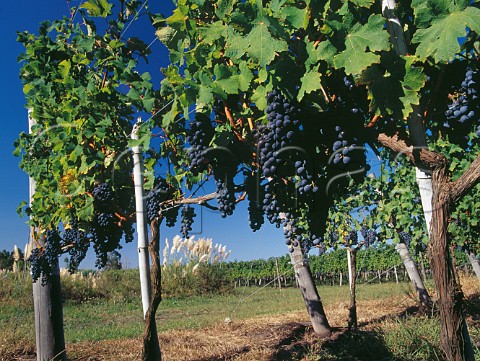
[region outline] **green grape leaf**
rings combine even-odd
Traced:
[[[301,79],[301,86],[298,93],[297,100],[301,101],[305,94],[307,94],[315,91],[319,89],[320,85],[321,78],[321,74],[317,71],[310,71],[305,73],[305,74]]]
[[[357,83],[367,85],[371,104],[370,108],[375,111],[379,110],[382,115],[392,115],[398,118],[405,119],[413,110],[412,105],[419,105],[419,92],[425,84],[426,77],[421,68],[413,66],[415,60],[413,56],[406,56],[399,59],[387,54],[382,57],[383,67],[375,64],[368,68],[359,79]]]
[[[223,20],[226,20],[233,10],[234,5],[235,1],[233,0],[220,0],[216,2],[216,10],[215,12],[218,17]]]
[[[412,42],[418,44],[416,51],[416,55],[419,60],[424,61],[430,57],[434,58],[435,62],[440,63],[445,63],[451,61],[461,50],[460,44],[458,38],[467,36],[467,27],[476,33],[480,32],[480,9],[470,6],[465,9],[457,11],[444,16],[432,19],[430,27],[423,29],[418,29],[413,36]]]
[[[239,85],[239,90],[245,92],[246,90],[247,92],[250,87],[251,83],[254,78],[254,76],[252,72],[249,68],[247,62],[244,61],[239,64],[239,71],[240,71],[238,79]]]
[[[210,86],[205,86],[201,85],[199,88],[198,92],[198,96],[196,102],[196,111],[201,112],[207,111],[214,100],[213,94],[212,90]]]
[[[401,82],[404,95],[399,98],[403,105],[402,109],[403,119],[407,118],[413,110],[412,105],[419,105],[419,92],[425,84],[427,77],[423,72],[421,68],[415,67],[413,65],[415,59],[411,56],[407,56],[405,64],[405,76]]]
[[[218,64],[214,66],[215,83],[219,85],[224,92],[228,94],[235,94],[238,90],[240,84],[239,83],[238,75],[235,75],[236,67],[232,66],[228,66],[224,64]]]
[[[334,45],[329,41],[331,40],[325,40],[321,42],[320,42],[317,47],[316,49],[309,50],[308,46],[307,49],[309,56],[314,56],[318,57],[319,60],[323,60],[326,61],[328,66],[334,66],[334,57],[337,52],[337,50]],[[313,45],[312,43],[312,47],[313,49]]]
[[[274,38],[270,32],[268,26],[268,21],[265,19],[260,19],[250,32],[246,37],[234,36],[229,36],[229,45],[227,48],[226,55],[236,58],[240,58],[244,54],[248,54],[253,59],[257,61],[261,68],[270,64],[275,58],[278,53],[284,51],[288,50],[288,45],[286,41]]]
[[[229,144],[232,138],[232,130],[230,126],[228,125],[222,125],[215,128],[215,133],[213,138],[210,143],[210,146],[225,147]]]
[[[294,29],[298,29],[302,27],[303,27],[304,24],[307,17],[308,20],[308,13],[309,15],[308,6],[304,9],[300,9],[293,6],[285,6],[281,9],[281,13],[285,16],[286,22],[290,24]]]
[[[155,33],[158,39],[164,44],[168,47],[170,43],[174,40],[176,35],[178,32],[177,30],[169,26],[165,26],[157,30]]]
[[[375,0],[348,0],[352,3],[360,7],[370,8],[375,2]]]
[[[58,65],[59,69],[59,73],[65,81],[68,77],[71,66],[71,64],[70,60],[63,60]]]
[[[202,42],[208,44],[212,44],[219,39],[227,37],[228,31],[228,27],[221,20],[216,22],[212,23],[199,29],[199,37]]]
[[[145,110],[150,113],[152,111],[154,103],[155,103],[155,98],[152,96],[146,96],[146,95],[141,99],[142,103],[142,104]]]
[[[16,211],[19,216],[23,216],[24,210],[24,209],[27,204],[28,203],[24,200],[17,206]]]
[[[104,18],[111,14],[111,10],[113,6],[113,4],[109,4],[108,0],[90,0],[85,2],[81,5],[79,7],[87,10],[91,16],[98,17],[104,17]]]
[[[347,34],[345,41],[345,50],[335,56],[334,61],[336,69],[344,68],[347,74],[359,74],[369,66],[380,61],[380,55],[375,53],[384,50],[388,50],[390,46],[388,33],[384,29],[385,19],[380,15],[371,15],[368,20],[367,24],[360,26],[355,26],[353,31]]]
[[[266,108],[267,104],[266,97],[267,93],[272,90],[272,86],[270,82],[269,84],[265,85],[259,85],[255,90],[251,98],[251,99],[255,104],[258,109],[262,111]]]
[[[86,196],[85,200],[85,204],[82,208],[77,211],[77,216],[82,220],[86,220],[91,219],[91,218],[94,214],[94,201],[93,197]]]

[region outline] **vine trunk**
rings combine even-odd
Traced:
[[[449,243],[447,231],[449,218],[451,214],[452,199],[449,190],[449,181],[446,175],[446,165],[434,170],[432,179],[433,191],[433,207],[430,250],[430,260],[438,297],[438,305],[441,323],[441,345],[449,361],[474,361],[474,354],[463,312],[463,294],[455,269],[451,254],[449,250]]]
[[[160,235],[159,229],[161,221],[157,218],[150,223],[151,235],[150,233],[149,251],[152,261],[151,275],[152,285],[152,295],[145,319],[145,328],[143,338],[143,342],[142,361],[161,361],[162,358],[158,338],[155,317],[156,312],[161,301],[161,272],[159,251]]]

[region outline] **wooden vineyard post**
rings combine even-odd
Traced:
[[[428,309],[432,307],[432,302],[430,297],[419,274],[418,269],[407,247],[404,243],[399,243],[395,245],[395,249],[399,254],[412,284],[422,307]]]
[[[467,255],[471,263],[472,267],[473,270],[478,279],[480,279],[480,262],[473,252],[470,250],[466,250]]]
[[[66,356],[63,321],[63,306],[61,292],[59,265],[57,262],[50,275],[44,278],[42,274],[36,282],[33,282],[33,294],[35,325],[36,345],[37,361],[66,361]],[[36,229],[32,227],[30,231],[30,240],[32,249],[39,246],[43,246],[43,242],[42,238],[37,236]],[[36,186],[35,180],[29,177],[29,185],[30,207]],[[28,114],[29,122],[29,133],[35,124],[35,120],[31,116],[31,111],[30,109]]]
[[[277,276],[278,286],[281,291],[282,286],[281,285],[281,283],[279,269],[278,264],[278,260],[275,256],[275,263]]]
[[[309,315],[311,320],[314,331],[322,337],[328,337],[331,333],[331,329],[329,324],[319,295],[315,284],[307,261],[304,256],[303,252],[300,245],[296,246],[293,246],[293,252],[290,253],[291,261],[294,268],[296,280],[300,289]]]
[[[408,49],[403,30],[400,22],[395,15],[395,0],[382,0],[382,11],[387,21],[387,29],[390,34],[391,41],[398,55],[404,55],[408,53]],[[416,180],[420,193],[423,211],[429,236],[430,236],[430,228],[432,217],[432,194],[433,196],[431,174],[429,169],[421,168],[415,164],[416,176]],[[422,113],[418,105],[413,105],[413,110],[412,114],[408,119],[408,123],[410,139],[415,148],[427,148],[426,135],[422,120],[423,120]],[[411,266],[404,265],[415,288],[419,287],[424,296],[429,300],[420,299],[421,305],[431,305],[432,303],[422,279],[419,276],[417,280],[418,269],[414,270]],[[404,256],[400,255],[404,260],[403,256],[411,258],[407,247],[401,249]],[[395,248],[400,254],[400,249]],[[413,279],[416,279],[416,283],[413,283]]]
[[[358,328],[357,318],[356,301],[356,255],[357,249],[349,248],[348,246],[347,251],[348,271],[349,279],[350,301],[349,308],[348,327],[350,331],[357,332]]]

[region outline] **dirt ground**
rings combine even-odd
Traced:
[[[322,344],[335,343],[345,335],[348,313],[347,302],[326,307],[327,316],[335,331],[329,339],[319,339],[313,332],[306,312],[300,312],[238,321],[234,319],[229,322],[219,324],[212,327],[196,330],[177,330],[160,333],[159,337],[163,361],[216,361],[227,360],[236,361],[319,360],[314,356]],[[127,361],[140,359],[142,343],[140,339],[121,340],[68,344],[67,354],[70,360],[81,361]],[[372,332],[379,329],[385,320],[416,312],[414,299],[408,295],[401,298],[383,299],[372,301],[359,301],[357,305],[359,329],[363,332]],[[33,350],[24,350],[11,356],[8,361],[28,361],[35,360]],[[477,284],[468,285],[462,284],[466,297],[478,296],[479,288]]]

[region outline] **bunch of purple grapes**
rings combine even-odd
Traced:
[[[398,235],[401,243],[404,243],[408,248],[412,239],[412,237],[410,233],[404,231],[400,231],[399,233],[398,231]]]
[[[53,270],[57,269],[58,263],[58,256],[62,253],[61,249],[62,245],[61,242],[62,240],[57,230],[50,229],[45,232],[44,238],[45,246],[42,248],[38,247],[33,250],[30,256],[27,260],[30,264],[30,270],[33,282],[35,282],[41,277],[42,285],[45,285]]]
[[[462,82],[460,88],[457,90],[452,98],[452,103],[448,105],[448,107],[445,113],[447,121],[444,125],[446,128],[450,127],[449,121],[455,121],[460,123],[464,123],[473,119],[474,120],[476,113],[478,117],[478,94],[477,96],[479,76],[478,71],[467,67],[465,74],[465,78]]]
[[[280,152],[286,147],[292,144],[295,136],[300,130],[298,117],[299,109],[293,105],[276,90],[267,94],[267,106],[266,111],[267,113],[268,125],[264,130],[258,144],[260,152],[260,163],[262,167],[263,174],[266,178],[275,177],[278,167],[284,161]]]
[[[254,171],[256,172],[246,174],[246,179],[245,183],[247,196],[248,200],[248,205],[249,223],[250,227],[254,232],[260,229],[264,222],[264,211],[262,207],[263,194],[263,190],[258,179],[258,172]]]
[[[209,147],[214,134],[214,130],[210,118],[204,114],[200,113],[196,113],[195,119],[191,124],[186,139],[191,147],[188,152],[188,155],[190,159],[190,169],[194,175],[196,175],[205,170],[208,163],[208,160],[205,152]]]
[[[92,192],[94,199],[95,214],[92,221],[89,225],[88,230],[89,239],[93,244],[95,252],[97,257],[96,262],[96,266],[100,268],[104,267],[108,258],[107,253],[121,247],[120,242],[124,235],[127,242],[133,241],[132,220],[121,221],[117,215],[117,211],[121,209],[119,202],[119,198],[109,183],[103,183],[96,186]],[[78,258],[85,252],[84,247],[79,243]]]
[[[152,221],[159,216],[162,208],[162,202],[170,199],[170,186],[163,177],[159,177],[155,179],[153,188],[149,190],[146,196],[147,216],[148,222]]]
[[[184,205],[181,212],[181,221],[182,225],[181,227],[181,231],[180,231],[184,238],[188,238],[189,237],[189,233],[192,229],[192,225],[194,220],[194,218],[196,215],[194,211],[193,207],[192,207],[188,205]]]
[[[296,222],[297,217],[287,211],[281,219],[284,231],[285,241],[286,245],[289,246],[289,252],[293,252],[295,247],[301,245],[302,240],[302,236],[304,232],[303,228],[297,225]]]
[[[43,256],[43,248],[36,248],[32,250],[32,252],[27,260],[30,264],[30,271],[33,282],[37,282],[40,277],[42,277],[42,285],[45,285],[48,280],[48,277],[50,273],[50,269]]]
[[[336,231],[330,231],[328,235],[328,238],[330,242],[330,246],[332,247],[335,247],[337,245],[339,238],[338,232]]]
[[[358,233],[355,231],[353,230],[349,232],[345,235],[344,239],[345,243],[346,243],[350,245],[356,245],[358,242]]]
[[[236,205],[235,191],[234,184],[234,178],[236,169],[227,165],[219,165],[217,164],[214,168],[214,179],[216,188],[218,207],[222,218],[232,215]]]
[[[334,153],[333,162],[335,165],[341,162],[346,165],[350,162],[351,158],[351,153],[354,149],[355,151],[357,139],[355,138],[350,139],[346,136],[346,132],[338,125],[334,128],[337,135],[335,142],[333,144],[332,149]]]
[[[73,247],[69,248],[69,253],[70,257],[68,265],[71,273],[75,272],[78,268],[80,263],[85,257],[90,245],[90,241],[86,237],[85,233],[79,227],[78,220],[74,219],[75,220],[71,221],[64,231],[62,236],[64,244],[73,245]]]
[[[103,183],[94,188],[92,194],[94,199],[95,209],[106,209],[111,208],[112,204],[115,202],[115,198],[113,190],[109,183]]]
[[[377,235],[375,231],[371,229],[366,226],[362,226],[362,227],[360,230],[360,232],[364,240],[364,243],[365,247],[368,247],[374,244],[377,240]]]
[[[299,119],[300,109],[295,105],[290,102],[276,90],[267,94],[267,106],[266,110],[267,114],[268,124],[262,131],[258,144],[260,159],[263,175],[267,178],[277,178],[279,169],[285,162],[286,153],[288,147],[295,146],[302,131]],[[317,192],[319,188],[315,185],[313,174],[308,168],[306,160],[298,160],[294,161],[295,173],[298,179],[298,192],[301,194],[312,192]]]
[[[478,120],[480,113],[480,99],[478,96],[480,77],[478,70],[474,64],[469,64],[473,66],[462,67],[462,73],[464,76],[461,82],[456,77],[450,81],[454,84],[449,90],[447,109],[445,109],[443,123],[441,129],[448,137],[449,141],[456,143],[463,147],[467,147],[470,140],[470,134],[473,130],[480,137],[480,127]],[[459,73],[460,69],[451,76],[454,76]]]

